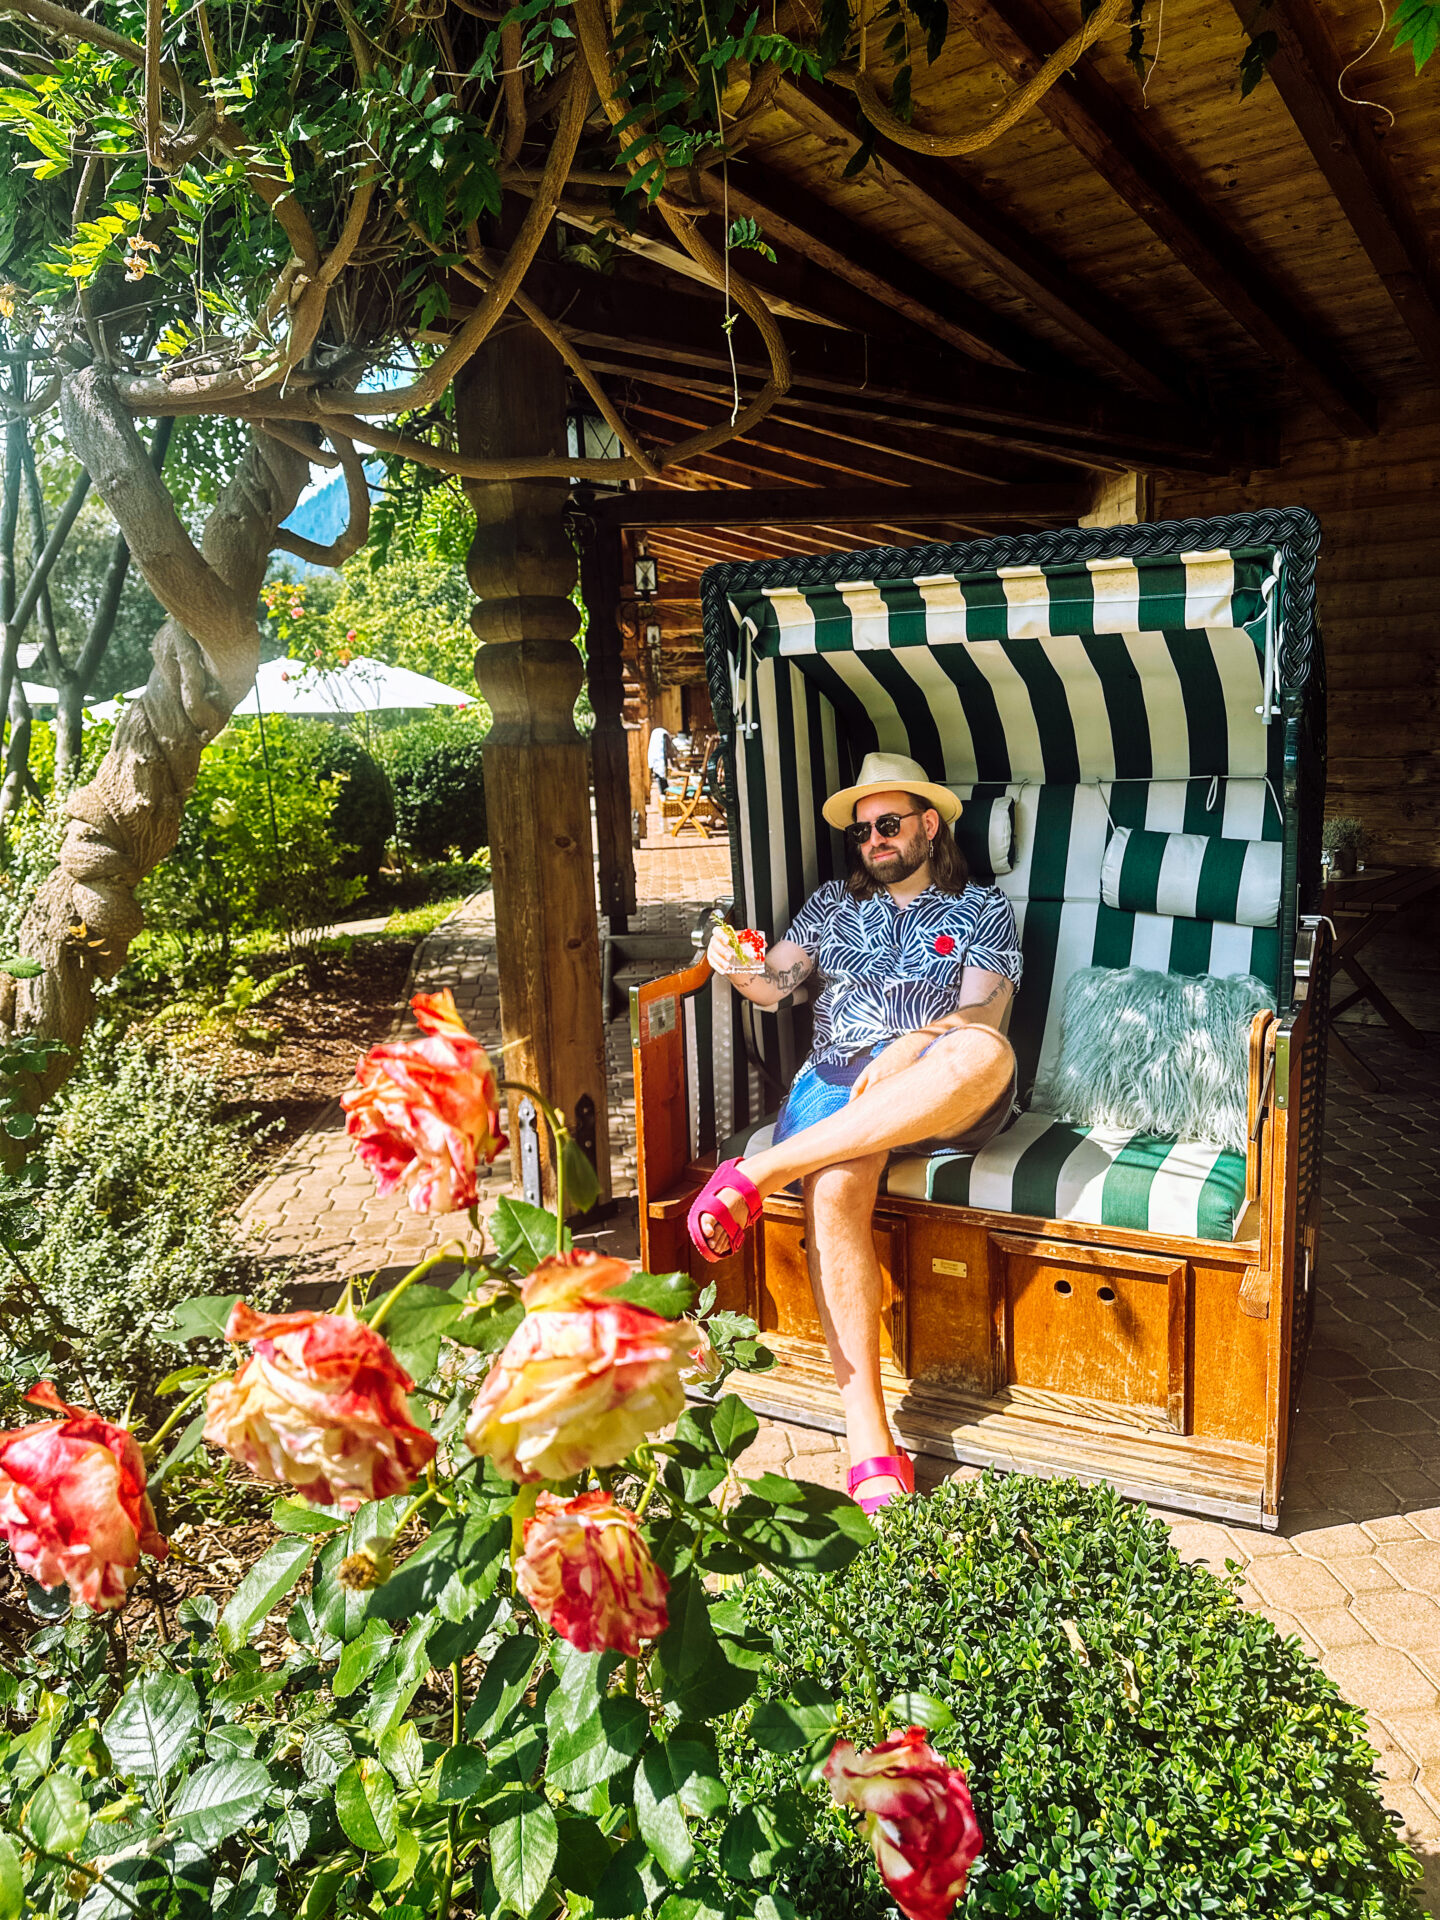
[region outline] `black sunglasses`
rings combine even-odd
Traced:
[[[859,847],[865,845],[869,840],[874,829],[882,839],[892,839],[898,833],[902,820],[923,817],[917,811],[903,814],[889,813],[879,816],[874,822],[855,822],[844,829],[846,837],[852,846]]]

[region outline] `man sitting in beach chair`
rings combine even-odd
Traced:
[[[894,1444],[881,1391],[879,1332],[881,1273],[872,1236],[872,1213],[889,1152],[900,1147],[976,1152],[1014,1117],[1016,1061],[1004,1031],[1022,963],[1011,903],[995,888],[972,884],[952,831],[961,803],[905,755],[868,754],[857,783],[826,800],[824,818],[844,831],[851,873],[811,894],[759,973],[738,972],[732,939],[717,929],[707,957],[755,1007],[772,1009],[818,972],[812,1051],[794,1079],[766,1149],[719,1165],[690,1210],[689,1234],[702,1255],[714,1261],[737,1251],[769,1195],[797,1181],[803,1182],[811,1283],[844,1408],[851,1461],[850,1490],[868,1512],[913,1487],[913,1466]]]

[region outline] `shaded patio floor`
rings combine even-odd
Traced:
[[[1427,1868],[1428,1905],[1440,1920],[1440,1237],[1440,1047],[1413,1053],[1384,1029],[1348,1029],[1356,1050],[1382,1078],[1380,1093],[1361,1093],[1337,1070],[1330,1078],[1325,1190],[1315,1329],[1294,1440],[1281,1527],[1277,1535],[1166,1514],[1178,1551],[1221,1572],[1229,1559],[1244,1568],[1246,1601],[1301,1641],[1365,1713],[1385,1783],[1383,1792]],[[428,1220],[376,1198],[372,1181],[347,1147],[338,1106],[331,1105],[290,1149],[246,1206],[268,1253],[295,1264],[314,1299],[350,1272],[403,1271],[454,1234],[455,1219]],[[499,1041],[491,896],[482,894],[435,931],[417,952],[413,985],[430,991],[449,984],[479,1038]],[[728,850],[688,835],[682,843],[651,837],[636,856],[641,904],[636,930],[682,932],[700,907],[729,886]],[[832,1485],[843,1485],[844,1457],[833,1435],[767,1421],[745,1460],[749,1471],[772,1467]],[[634,1193],[634,1133],[627,1019],[608,1028],[613,1186],[617,1196]],[[486,1186],[481,1212],[509,1187],[509,1159],[499,1160]],[[627,1253],[634,1245],[633,1221],[623,1219],[604,1241]]]

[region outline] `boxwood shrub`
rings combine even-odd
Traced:
[[[312,762],[318,777],[343,776],[330,815],[331,837],[344,848],[340,868],[346,876],[375,880],[396,827],[395,804],[389,781],[381,765],[354,731],[323,721],[316,724],[307,739]]]
[[[871,1548],[823,1584],[831,1604],[871,1645],[882,1700],[906,1691],[932,1695],[896,1717],[932,1716],[936,1748],[966,1770],[988,1846],[972,1875],[962,1915],[1063,1916],[1068,1920],[1151,1916],[1333,1916],[1341,1920],[1419,1920],[1409,1889],[1417,1870],[1380,1801],[1363,1719],[1299,1645],[1239,1605],[1233,1580],[1180,1561],[1162,1523],[1103,1488],[1085,1490],[1072,1481],[990,1476],[890,1507]],[[766,1752],[743,1717],[726,1762],[761,1809],[789,1806],[793,1843],[777,1862],[771,1890],[788,1896],[804,1920],[894,1920],[895,1908],[804,1754]],[[740,1595],[752,1623],[774,1644],[777,1690],[791,1691],[802,1674],[842,1705],[842,1723],[861,1746],[870,1744],[862,1670],[799,1590],[765,1578],[746,1581]]]

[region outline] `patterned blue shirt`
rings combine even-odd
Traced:
[[[1018,986],[1023,969],[1011,902],[996,888],[969,884],[958,896],[928,887],[906,907],[899,907],[883,887],[867,900],[857,900],[839,880],[822,885],[801,907],[785,937],[813,956],[823,985],[814,1008],[812,1062],[832,1065],[954,1013],[959,1002],[962,972],[968,966],[1003,975]]]

